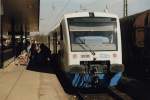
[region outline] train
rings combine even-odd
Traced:
[[[150,10],[145,10],[147,11],[142,12],[129,16],[122,18],[120,18],[121,31],[122,43],[123,58],[123,62],[126,67],[125,74],[129,77],[135,78],[138,79],[145,79],[150,77]]]
[[[122,63],[122,50],[121,39],[120,24],[119,19],[116,15],[104,12],[74,12],[76,13],[71,13],[65,14],[60,22],[49,34],[52,46],[51,48],[52,54],[56,54],[58,58],[59,68],[66,74],[64,74],[70,82],[74,88],[104,88],[113,87],[117,85],[121,79],[124,71],[124,66]]]

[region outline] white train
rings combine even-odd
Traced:
[[[107,13],[97,12],[77,12],[75,13],[65,14],[61,21],[61,22],[50,34],[51,39],[53,42],[53,53],[58,55],[59,61],[61,69],[65,72],[70,79],[74,87],[93,87],[93,83],[95,85],[101,84],[102,88],[104,85],[105,87],[118,85],[117,84],[121,77],[124,70],[124,67],[122,63],[121,37],[119,19],[116,15]],[[109,80],[106,82],[102,82],[102,80]]]

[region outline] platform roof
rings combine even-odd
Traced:
[[[2,28],[3,32],[13,32],[11,31],[18,32],[35,32],[39,31],[39,12],[40,4],[40,0],[1,0],[2,5],[3,9],[3,14],[1,18],[2,18]]]

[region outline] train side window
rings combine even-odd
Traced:
[[[62,24],[60,24],[60,40],[63,40],[63,33]]]
[[[136,46],[139,47],[144,47],[144,28],[138,28],[136,29],[135,38]]]

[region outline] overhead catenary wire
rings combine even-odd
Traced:
[[[59,21],[60,22],[59,16],[61,16],[61,15],[69,4],[71,2],[71,0],[69,0],[65,4],[62,9],[58,13],[53,21],[56,21],[57,20],[58,22],[55,23],[55,24],[52,25],[51,28],[55,27]],[[58,20],[57,20],[58,19]],[[54,22],[53,23],[54,23]]]

